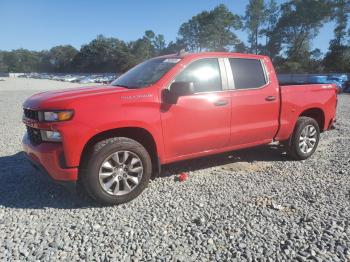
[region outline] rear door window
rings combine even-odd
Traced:
[[[235,85],[235,89],[249,89],[258,88],[263,86],[267,83],[263,67],[261,61],[257,59],[230,58],[229,59],[233,76]]]

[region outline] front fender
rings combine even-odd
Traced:
[[[63,144],[66,163],[68,167],[75,167],[79,166],[81,156],[84,149],[87,144],[95,137],[103,133],[110,131],[116,131],[122,128],[141,128],[150,133],[153,138],[155,142],[159,158],[163,159],[164,152],[164,148],[160,145],[163,145],[162,138],[162,133],[160,129],[155,127],[159,127],[159,124],[151,125],[148,123],[134,120],[136,121],[132,121],[113,123],[108,123],[92,128],[84,128],[80,129],[72,128],[66,129],[60,133],[64,134],[63,135]]]

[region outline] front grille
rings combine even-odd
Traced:
[[[41,134],[39,129],[31,128],[33,127],[26,126],[29,139],[33,145],[38,145],[43,142],[42,141]]]
[[[27,118],[35,120],[39,120],[39,115],[38,111],[33,110],[29,109],[24,109],[24,116]]]

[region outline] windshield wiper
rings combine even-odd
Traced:
[[[122,87],[130,89],[128,88],[132,88],[126,85],[114,84],[113,86]]]

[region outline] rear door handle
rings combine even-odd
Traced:
[[[228,104],[228,101],[224,100],[221,100],[214,102],[214,105],[217,106],[224,106]]]
[[[276,99],[276,97],[274,96],[268,96],[264,99],[267,101],[275,101]]]

